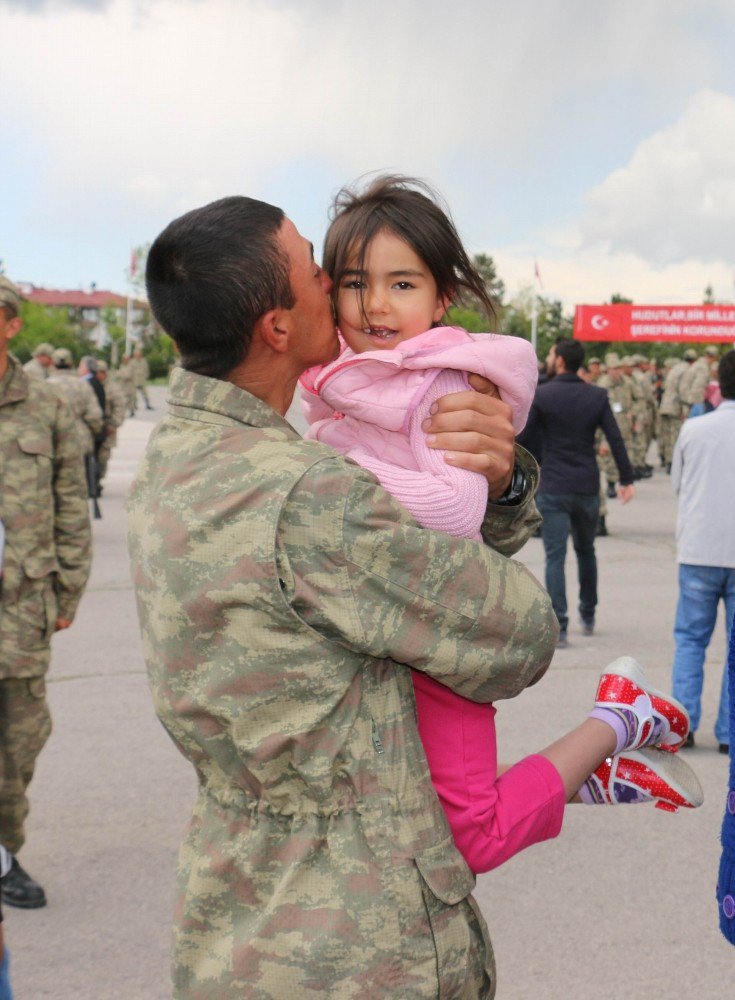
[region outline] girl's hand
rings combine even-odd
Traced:
[[[494,384],[479,376],[470,375],[469,380],[475,391],[470,390],[446,395],[437,401],[435,412],[423,424],[429,447],[443,449],[446,453],[444,457],[448,464],[474,471],[486,476],[489,486],[489,496],[491,500],[502,496],[511,481],[515,459],[515,434],[512,424],[510,407],[498,398],[498,391]]]

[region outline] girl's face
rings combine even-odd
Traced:
[[[346,343],[355,353],[394,348],[400,343],[428,330],[443,317],[448,303],[439,297],[435,280],[424,262],[409,245],[389,230],[381,230],[367,246],[362,270],[358,270],[357,253],[351,255],[335,293],[338,325]]]

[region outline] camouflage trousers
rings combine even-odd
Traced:
[[[116,443],[116,433],[108,436],[99,446],[97,450],[98,478],[101,483],[106,474],[109,461],[112,451]]]
[[[679,417],[659,414],[659,431],[658,442],[661,461],[667,464],[671,463],[674,449],[682,424],[682,422]]]
[[[33,677],[0,679],[0,843],[16,854],[24,843],[24,822],[29,810],[26,792],[33,775],[36,761],[51,732],[51,720],[46,698],[45,678]]]

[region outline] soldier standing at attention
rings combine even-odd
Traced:
[[[133,370],[134,376],[133,380],[136,393],[139,392],[142,396],[147,410],[152,410],[146,387],[150,374],[148,362],[145,358],[140,348],[136,348],[133,354],[133,358],[130,364]]]
[[[54,371],[52,356],[54,352],[54,348],[51,344],[45,343],[41,343],[33,350],[31,359],[23,365],[23,369],[26,374],[32,377],[42,380],[46,380]]]
[[[86,456],[94,453],[96,436],[102,429],[103,413],[95,393],[87,382],[77,376],[73,369],[73,356],[67,348],[59,348],[54,353],[54,363],[57,370],[47,381],[66,398],[75,417],[78,436],[82,454]]]
[[[494,961],[485,923],[471,895],[475,880],[453,841],[434,789],[417,732],[410,671],[412,665],[479,703],[513,695],[542,674],[552,656],[557,629],[548,595],[524,566],[479,543],[421,528],[372,475],[319,442],[302,440],[284,419],[298,379],[308,368],[334,360],[340,350],[328,294],[332,283],[314,260],[312,247],[279,208],[233,196],[177,218],[153,243],[147,259],[147,289],[154,316],[180,349],[183,367],[171,373],[168,414],[152,435],[128,500],[128,539],[146,659],[157,712],[176,744],[198,771],[199,793],[180,858],[173,993],[177,1000],[308,997],[320,1000],[365,996],[435,1000],[440,996],[489,1000],[495,993]],[[451,462],[486,474],[490,498],[483,530],[502,552],[516,552],[538,521],[532,499],[537,467],[522,450],[515,450],[509,407],[479,391],[443,396],[425,426],[429,446],[452,450]],[[531,477],[507,506],[517,466]]]
[[[619,355],[610,351],[605,357],[606,373],[597,382],[597,386],[607,390],[611,408],[625,445],[626,454],[629,454],[632,448],[632,423],[631,419],[632,399],[630,388],[622,370]],[[603,461],[603,469],[607,482],[607,496],[614,499],[617,495],[618,467],[612,454],[607,440],[599,440],[598,453]]]
[[[97,369],[96,378],[105,388],[104,437],[97,449],[98,475],[100,486],[106,474],[110,455],[117,441],[117,430],[124,421],[126,413],[126,401],[123,391],[115,380],[108,378],[108,367],[105,361],[97,359],[96,363]]]
[[[647,445],[646,426],[648,415],[648,410],[645,392],[636,375],[640,375],[635,367],[635,356],[626,356],[621,359],[621,368],[631,395],[631,447],[630,456],[636,479],[649,478],[653,472],[646,464],[646,449]]]
[[[0,276],[0,461],[3,471],[0,512],[5,537],[0,598],[0,842],[16,855],[25,843],[24,822],[28,812],[27,790],[39,754],[52,728],[45,693],[45,678],[50,658],[50,642],[53,632],[70,627],[88,577],[91,558],[91,540],[84,469],[74,419],[65,400],[44,382],[28,377],[8,351],[9,341],[23,326],[19,314],[20,292],[8,279]],[[46,905],[45,892],[15,860],[2,885],[2,902],[12,906],[32,909]]]

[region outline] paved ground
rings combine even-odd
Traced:
[[[73,629],[56,637],[49,688],[55,728],[34,778],[28,841],[21,860],[46,886],[50,905],[43,911],[6,910],[6,937],[12,951],[17,1000],[163,1000],[168,996],[168,955],[176,850],[194,795],[193,772],[173,747],[155,718],[146,684],[122,532],[123,497],[153,422],[162,412],[164,389],[155,389],[156,411],[126,422],[112,463],[104,500],[104,520],[95,523],[95,560],[91,582]],[[499,968],[498,1000],[635,1000],[673,993],[681,1000],[718,1000],[729,993],[735,952],[719,933],[714,896],[719,832],[727,780],[727,758],[718,754],[712,731],[724,649],[724,628],[719,628],[709,656],[705,708],[698,749],[687,754],[705,786],[706,804],[694,813],[671,815],[643,806],[617,809],[579,806],[569,810],[560,840],[533,848],[479,881],[477,894],[491,929]],[[510,761],[544,746],[587,714],[599,667],[624,651],[639,657],[659,686],[668,687],[672,647],[671,631],[676,592],[673,534],[675,506],[668,478],[659,472],[625,509],[613,501],[608,519],[612,535],[599,543],[601,605],[597,635],[588,640],[572,627],[570,649],[559,652],[542,684],[500,707],[498,718],[501,755]],[[536,574],[543,573],[541,541],[531,540],[520,556]]]

